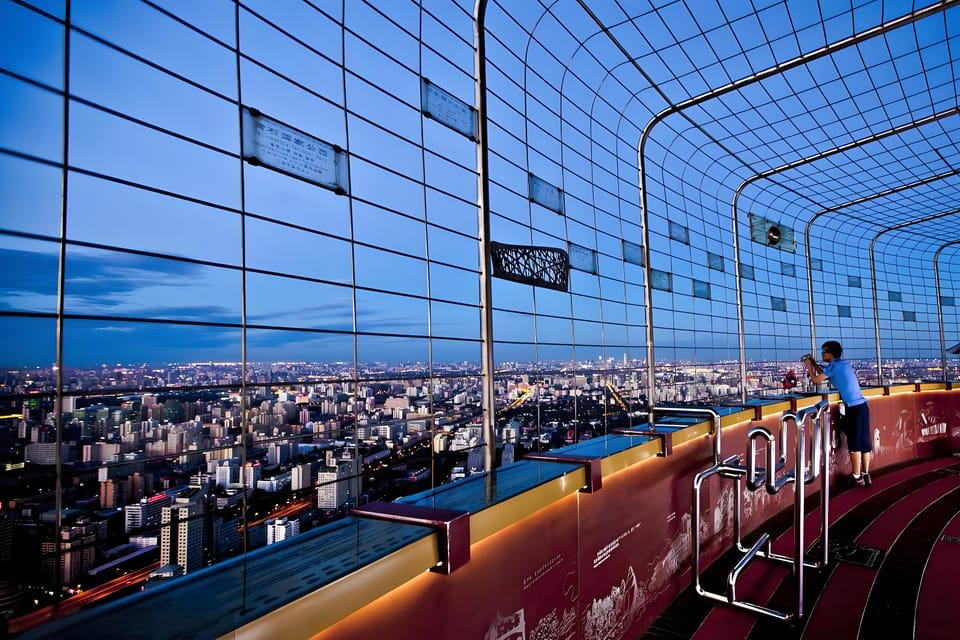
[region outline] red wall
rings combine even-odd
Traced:
[[[470,563],[448,575],[427,572],[315,636],[318,640],[383,638],[420,640],[425,637],[501,640],[579,639],[586,640],[634,638],[644,631],[674,597],[690,584],[691,522],[693,476],[713,464],[712,438],[706,437],[675,447],[672,457],[649,459],[604,479],[600,491],[572,495],[472,546]],[[875,439],[874,472],[892,464],[960,450],[960,390],[875,396],[869,399]],[[731,546],[733,531],[733,499],[736,483],[713,476],[701,489],[702,568]],[[763,489],[750,493],[742,483],[744,536],[774,514],[793,505],[792,484],[773,497]],[[776,416],[724,429],[722,458],[747,451],[746,430],[761,424],[777,435],[780,421]],[[850,472],[845,442],[835,440],[831,465],[832,477]],[[792,437],[788,446],[788,469],[794,454]],[[818,482],[808,486],[808,492],[820,490]]]

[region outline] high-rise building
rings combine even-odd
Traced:
[[[118,506],[119,494],[122,494],[122,488],[118,487],[117,479],[108,479],[100,482],[100,509],[112,509]]]
[[[269,545],[290,538],[299,534],[299,520],[290,520],[285,517],[267,520],[266,524],[267,532],[267,544]]]
[[[309,462],[295,466],[291,470],[291,489],[294,491],[311,488],[313,484],[313,474],[314,464]]]
[[[267,452],[267,460],[270,465],[287,465],[295,453],[295,444],[291,442],[272,442],[268,445]]]
[[[239,459],[235,458],[231,458],[223,460],[218,460],[215,472],[215,480],[216,484],[224,488],[236,487],[239,483]]]
[[[262,468],[260,462],[248,462],[244,465],[243,472],[243,483],[246,488],[256,488],[258,482],[261,478]]]
[[[18,519],[10,511],[0,512],[0,566],[11,564],[14,559],[14,531],[22,525]]]
[[[321,468],[317,478],[317,507],[326,510],[335,510],[349,501],[353,494],[351,476],[354,476],[355,460],[338,461],[335,466],[328,466]]]
[[[142,498],[139,502],[124,507],[125,517],[125,532],[129,532],[160,525],[163,508],[169,506],[172,502],[171,494],[163,493],[146,498]]]
[[[186,574],[201,568],[203,564],[203,505],[200,492],[188,491],[185,496],[176,498],[174,503],[162,509],[161,522],[161,563],[180,565]]]
[[[186,435],[183,429],[178,428],[170,431],[167,435],[166,449],[166,453],[170,454],[174,453],[178,453],[184,450],[186,441]]]
[[[54,541],[46,541],[42,543],[42,554],[44,566],[48,579],[53,582],[58,579],[62,585],[69,585],[73,583],[85,572],[94,566],[96,551],[96,534],[93,526],[72,526],[63,528],[60,534],[59,559],[56,553],[58,544]],[[59,571],[59,578],[55,575],[55,571]]]
[[[57,450],[57,442],[33,441],[25,447],[25,460],[34,464],[41,465],[55,465],[57,462],[56,454]],[[60,448],[62,462],[72,462],[76,461],[76,444],[71,442],[62,442]]]
[[[212,530],[213,539],[210,546],[213,550],[214,557],[218,559],[234,555],[242,550],[241,532],[243,523],[240,518],[225,518],[218,515],[214,518]]]

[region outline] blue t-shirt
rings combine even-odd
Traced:
[[[836,388],[845,404],[848,406],[854,406],[865,403],[866,399],[862,393],[859,382],[851,365],[846,361],[839,359],[831,362],[823,367],[823,372],[828,378],[831,384]]]

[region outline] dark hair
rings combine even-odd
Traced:
[[[828,341],[823,343],[822,350],[828,352],[835,358],[841,358],[842,356],[843,349],[840,343],[836,341]]]

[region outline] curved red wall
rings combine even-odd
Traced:
[[[652,458],[604,478],[600,491],[571,495],[472,546],[470,563],[448,575],[427,572],[316,635],[317,640],[386,638],[418,640],[428,637],[494,640],[605,639],[636,638],[690,582],[692,485],[694,476],[714,463],[711,436],[676,446],[669,458]],[[875,446],[873,471],[889,465],[960,450],[960,391],[934,391],[869,397]],[[711,477],[701,490],[702,567],[732,545],[734,481]],[[789,486],[773,497],[764,490],[743,493],[744,535],[784,508],[793,508],[793,489]],[[746,430],[759,424],[778,434],[778,415],[724,428],[722,457],[747,452]],[[845,445],[842,438],[832,440],[831,478],[850,472]],[[819,481],[809,486],[807,491],[819,491]],[[787,467],[794,455],[791,442]]]

